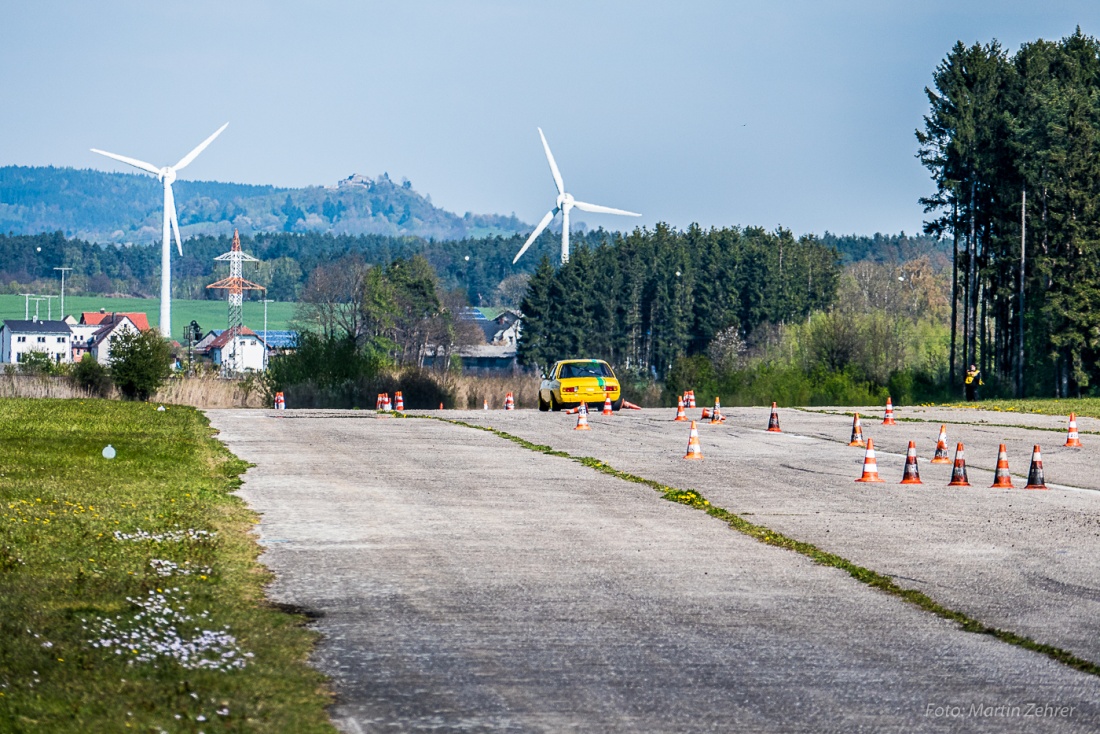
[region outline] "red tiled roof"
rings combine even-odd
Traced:
[[[150,327],[146,313],[142,312],[82,312],[80,322],[81,324],[94,325],[100,325],[106,322],[113,323],[119,320],[123,317],[129,318],[140,331],[148,331]]]
[[[227,329],[207,345],[207,350],[215,349],[219,349],[227,344],[229,341],[231,334],[230,330]],[[242,326],[240,333],[243,336],[254,336],[259,339],[258,335],[247,327]]]

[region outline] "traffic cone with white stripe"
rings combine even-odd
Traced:
[[[958,442],[956,451],[951,479],[948,486],[971,486],[968,481],[965,462],[964,444]]]
[[[383,393],[383,411],[392,411],[392,405],[391,400],[388,393]]]
[[[767,432],[781,432],[777,411],[777,405],[775,401],[772,404],[768,427],[767,428]]]
[[[939,435],[934,456],[929,463],[938,464],[952,463],[948,453],[947,437],[945,425],[941,424]]]
[[[587,420],[587,412],[586,404],[582,403],[579,407],[577,424],[574,430],[591,430]]]
[[[1066,447],[1082,447],[1079,437],[1075,414],[1071,413],[1069,417],[1069,421],[1067,442],[1063,445]]]
[[[703,458],[699,438],[696,421],[692,420],[690,426],[689,441],[686,454],[683,459],[692,460],[699,460]]]
[[[923,484],[919,476],[919,472],[916,451],[915,442],[911,440],[908,445],[905,467],[904,466],[903,477],[900,484],[916,484],[918,485]]]
[[[404,405],[403,396],[401,391],[397,391],[395,394],[396,403],[395,410],[399,412],[404,411]]]
[[[868,439],[866,450],[862,476],[853,481],[867,483],[884,483],[884,480],[879,477],[877,469],[877,463],[872,439]]]
[[[720,399],[717,395],[715,398],[715,403],[713,408],[710,412],[710,423],[713,424],[721,423],[725,418],[721,415]]]
[[[513,393],[511,392],[507,392],[505,400],[505,410],[511,411],[515,409]]]
[[[696,408],[696,402],[695,397],[694,390],[688,390],[688,396],[687,407],[692,409]]]
[[[990,488],[1013,488],[1013,484],[1008,463],[1006,445],[1002,442],[999,446],[998,458],[995,472],[994,481]]]
[[[483,399],[483,410],[488,412],[489,408],[489,407],[487,399]]]
[[[851,437],[849,446],[865,447],[859,413],[854,414]]]
[[[613,408],[611,400],[609,394],[606,394],[604,403],[601,415],[605,416],[609,416],[613,415]]]
[[[376,402],[376,410],[383,410],[383,394],[378,392]]]
[[[676,417],[675,416],[674,421],[681,422],[686,422],[687,420],[685,409],[685,403],[683,398],[681,397],[678,402]]]
[[[888,396],[885,411],[884,419],[882,425],[896,425],[893,406],[891,397]]]
[[[1028,483],[1025,489],[1045,490],[1049,488],[1045,484],[1041,454],[1039,445],[1035,445],[1033,451],[1033,456],[1029,472]]]

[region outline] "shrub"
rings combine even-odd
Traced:
[[[23,359],[19,364],[21,373],[29,375],[48,375],[55,374],[58,370],[57,364],[53,360],[50,355],[44,352],[32,351],[23,354]]]
[[[99,397],[105,397],[110,390],[112,383],[107,368],[98,362],[92,354],[85,354],[80,362],[74,365],[71,374],[73,382],[79,387]]]
[[[172,367],[172,356],[170,344],[153,330],[142,332],[124,333],[115,339],[111,347],[111,362],[110,375],[123,396],[129,399],[145,401],[161,386],[171,373]]]

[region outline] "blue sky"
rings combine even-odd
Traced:
[[[553,204],[554,190],[535,127],[544,129],[571,193],[581,200],[643,212],[641,221],[583,214],[588,225],[755,225],[806,232],[918,232],[923,218],[917,199],[931,190],[928,175],[915,159],[914,131],[927,107],[923,88],[952,43],[999,40],[1011,50],[1034,38],[1060,39],[1079,25],[1089,35],[1100,35],[1100,2],[821,2],[786,0],[767,2],[509,2],[504,0],[369,2],[211,2],[9,0],[0,5],[0,94],[0,163],[124,169],[88,151],[97,147],[161,164],[173,163],[226,120],[231,126],[180,177],[295,186],[330,184],[353,173],[407,178],[438,205],[458,212],[511,213],[533,223]]]

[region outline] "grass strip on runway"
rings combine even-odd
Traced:
[[[689,506],[725,522],[732,528],[763,543],[799,553],[819,564],[843,570],[858,581],[904,600],[938,616],[956,623],[965,631],[992,636],[1004,642],[1045,655],[1060,663],[1089,674],[1100,675],[1100,665],[1077,656],[1066,650],[1039,642],[1018,634],[987,625],[961,612],[947,608],[922,592],[901,587],[888,576],[858,565],[838,555],[824,551],[812,544],[796,540],[761,525],[755,524],[730,511],[714,506],[697,491],[677,489],[653,480],[616,469],[605,462],[591,457],[579,457],[543,444],[537,444],[495,428],[433,416],[402,416],[414,418],[427,418],[491,433],[527,449],[571,460],[610,476],[649,487],[661,493],[664,499]]]
[[[216,440],[205,416],[191,408],[98,400],[3,399],[0,410],[0,731],[93,732],[334,732],[327,720],[324,678],[305,663],[315,638],[300,618],[266,604],[263,589],[272,576],[255,562],[260,549],[249,533],[257,517],[232,493],[247,466]],[[107,443],[117,451],[113,460],[101,455]]]

